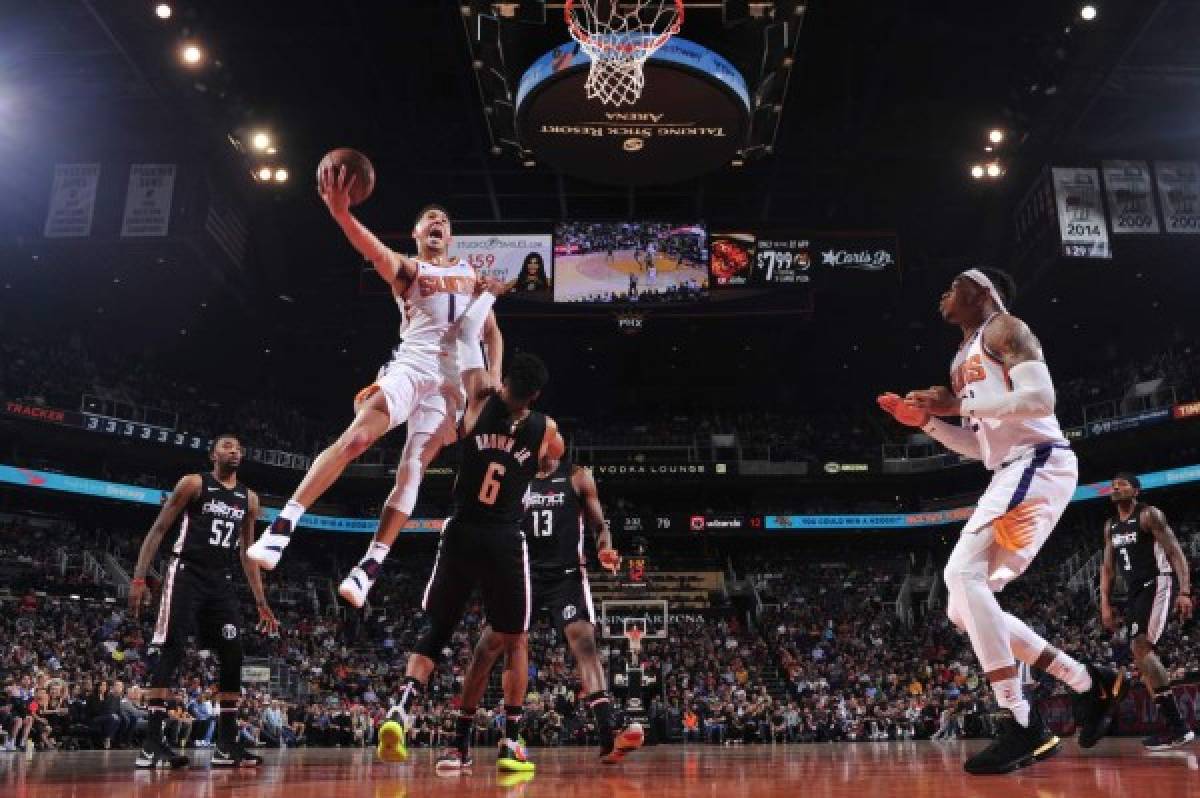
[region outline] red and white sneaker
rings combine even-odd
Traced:
[[[630,753],[641,747],[644,743],[644,730],[638,722],[631,722],[616,735],[611,751],[601,751],[601,762],[605,764],[619,764]]]

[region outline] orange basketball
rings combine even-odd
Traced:
[[[353,176],[354,180],[350,194],[350,206],[356,206],[365,201],[373,191],[375,180],[375,172],[373,166],[367,157],[357,150],[342,147],[332,150],[324,156],[318,166],[318,180],[322,169],[331,168],[336,172],[340,167],[345,166],[348,180]]]

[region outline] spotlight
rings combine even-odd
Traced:
[[[172,9],[170,5],[166,3],[159,3],[155,8],[155,14],[159,19],[166,20],[172,16]]]
[[[277,148],[273,146],[269,146],[264,152],[268,155],[274,155],[278,152]]]
[[[283,168],[275,169],[274,178],[276,182],[282,183],[287,181],[289,175],[287,170]]]
[[[989,133],[988,140],[994,144],[998,144],[1004,141],[1005,137],[1005,131],[998,129],[992,129]]]
[[[977,164],[971,167],[970,173],[973,178],[977,179],[981,179],[985,173],[984,169],[981,165]]]
[[[994,148],[994,147],[989,145],[984,147],[985,151],[989,153],[993,152]]]
[[[193,66],[200,64],[204,58],[204,54],[201,48],[194,44],[187,44],[180,51],[181,57],[185,64]]]
[[[266,151],[271,146],[271,142],[269,134],[263,131],[259,131],[254,133],[252,137],[252,144],[255,150],[262,151]]]
[[[1080,17],[1085,21],[1092,21],[1097,17],[1098,13],[1097,9],[1094,5],[1088,4],[1082,7],[1080,11]]]
[[[269,181],[272,177],[272,171],[270,167],[264,166],[259,168],[256,174],[259,180],[264,181]]]
[[[996,178],[1001,176],[1002,170],[999,164],[995,162],[993,162],[987,165],[986,170],[987,176],[991,178]]]

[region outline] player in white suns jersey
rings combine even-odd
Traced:
[[[1038,341],[1024,322],[1007,312],[1006,300],[993,279],[977,268],[958,274],[938,306],[945,321],[962,328],[963,340],[951,366],[951,389],[941,386],[911,392],[904,398],[891,393],[878,397],[879,406],[903,424],[920,428],[952,451],[983,462],[993,475],[943,570],[948,595],[947,616],[965,632],[1005,714],[994,743],[965,762],[966,771],[976,774],[1008,772],[1054,755],[1061,744],[1024,696],[1017,662],[1044,671],[1067,684],[1077,695],[1075,709],[1081,747],[1092,747],[1106,732],[1124,684],[1121,673],[1079,662],[1049,644],[1022,621],[1001,608],[995,595],[1027,569],[1068,505],[1078,482],[1077,462],[1054,416],[1055,391]],[[963,426],[946,423],[936,416],[960,417]]]
[[[267,570],[275,567],[306,508],[316,501],[353,460],[394,427],[407,422],[407,440],[397,469],[396,482],[382,511],[379,525],[366,555],[340,585],[339,594],[354,606],[361,607],[394,540],[412,513],[424,471],[444,444],[454,440],[457,421],[465,405],[459,369],[455,321],[459,320],[475,293],[477,274],[467,263],[448,257],[452,229],[445,209],[431,204],[418,213],[412,234],[419,250],[414,258],[392,251],[353,216],[349,209],[349,192],[354,180],[341,168],[336,174],[329,168],[319,174],[319,193],[350,242],[388,284],[403,315],[402,341],[375,381],[355,396],[355,418],[342,435],[318,456],[277,519],[248,552],[248,556]],[[501,374],[502,340],[493,315],[489,314],[482,332],[490,360],[488,370],[498,383]]]

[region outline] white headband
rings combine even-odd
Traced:
[[[975,268],[960,273],[959,277],[967,278],[974,282],[981,287],[986,289],[998,307],[1000,312],[1007,313],[1005,304],[1000,294],[992,282],[983,272]]]

